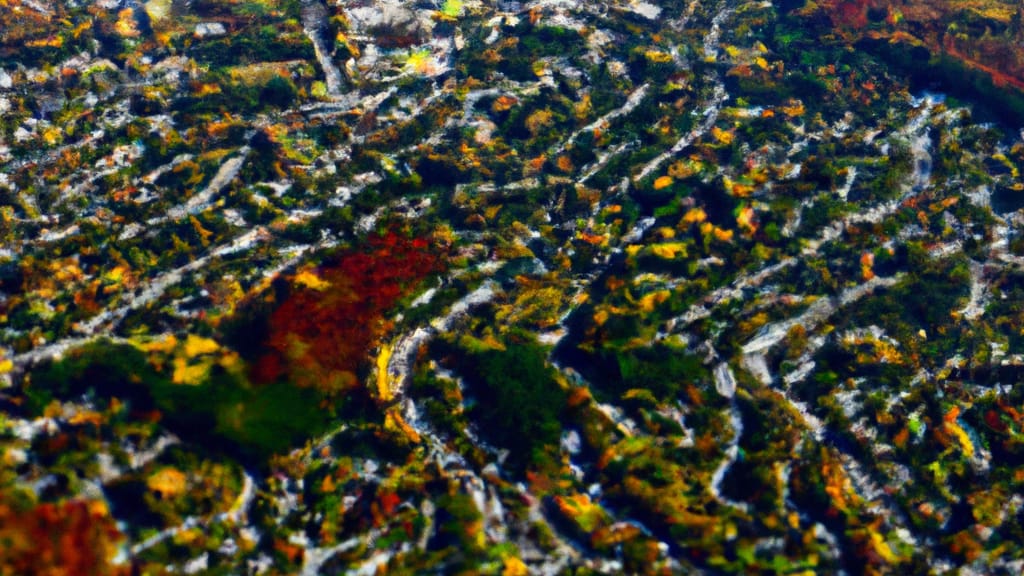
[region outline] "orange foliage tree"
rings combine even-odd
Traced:
[[[0,575],[37,576],[89,576],[128,575],[130,566],[116,566],[110,563],[116,551],[115,543],[122,537],[104,503],[96,501],[71,500],[60,503],[44,503],[29,507],[18,506],[0,494]]]

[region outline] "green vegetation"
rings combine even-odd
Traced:
[[[1024,247],[1012,209],[1023,190],[1024,146],[1011,129],[981,122],[1003,111],[1012,125],[1021,76],[1003,48],[1021,43],[1009,4],[887,6],[833,1],[773,4],[659,2],[539,3],[512,15],[515,3],[157,0],[122,9],[9,0],[0,20],[0,537],[0,574],[321,573],[591,573],[926,573],[931,565],[980,573],[1010,573],[1022,557],[1019,500],[1023,438],[1024,278],[1013,268]],[[923,94],[930,73],[951,96]]]
[[[52,401],[86,395],[93,398],[119,398],[130,403],[135,411],[158,410],[161,418],[174,433],[198,442],[213,454],[224,453],[252,462],[261,462],[271,455],[282,453],[323,432],[330,422],[330,411],[320,408],[321,398],[314,390],[298,388],[285,382],[255,388],[239,371],[213,367],[207,377],[196,383],[174,383],[166,369],[157,371],[144,352],[133,346],[100,341],[72,352],[69,357],[36,370],[26,391],[33,413],[41,413]]]
[[[546,350],[535,343],[509,341],[500,349],[466,349],[459,366],[468,382],[472,401],[468,414],[480,434],[488,441],[510,451],[507,462],[513,470],[521,470],[529,466],[542,466],[555,455],[562,428],[561,423],[565,409],[566,393],[557,380],[555,371],[546,363]]]

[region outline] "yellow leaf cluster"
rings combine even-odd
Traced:
[[[435,69],[432,55],[429,50],[417,50],[410,54],[406,63],[407,67],[411,70],[417,73],[427,75],[432,73]]]
[[[946,430],[956,437],[962,448],[966,457],[970,458],[974,456],[975,448],[967,432],[958,424],[954,421],[947,421],[943,424]]]
[[[703,222],[700,227],[700,231],[704,237],[711,237],[722,242],[729,242],[732,240],[734,232],[731,230],[723,229],[716,226],[709,222]]]
[[[174,370],[172,376],[172,382],[176,384],[194,385],[198,385],[202,383],[209,371],[210,366],[206,363],[191,364],[183,357],[176,357],[173,361]]]
[[[164,498],[177,496],[185,492],[187,485],[187,478],[185,474],[175,468],[169,467],[165,467],[150,475],[147,481],[147,486],[151,491],[160,492]]]
[[[341,31],[339,31],[336,36],[335,40],[337,44],[344,46],[350,55],[354,58],[359,58],[361,54],[357,43],[351,41],[345,33]]]
[[[674,238],[677,232],[672,228],[668,227],[659,227],[654,231],[654,235],[661,239],[666,239],[666,240]]]
[[[115,31],[120,35],[124,37],[136,37],[140,35],[140,33],[137,29],[134,15],[134,11],[130,8],[124,8],[118,14],[118,19],[115,25]]]
[[[729,145],[733,142],[734,136],[732,132],[723,130],[714,125],[711,130],[711,134],[714,139],[718,142],[724,145]]]
[[[764,312],[759,312],[749,319],[747,320],[740,321],[739,326],[742,331],[747,332],[752,332],[765,325],[769,320],[768,315]]]
[[[874,531],[870,531],[870,540],[875,552],[885,561],[888,563],[895,563],[899,561],[899,557],[894,554],[882,535]]]
[[[323,291],[330,287],[330,283],[322,279],[309,269],[304,269],[297,273],[293,280],[296,285],[318,291]]]
[[[590,113],[592,108],[591,98],[589,94],[585,94],[578,103],[574,105],[574,114],[578,120],[585,120]]]
[[[823,462],[822,476],[825,482],[825,491],[832,500],[832,505],[838,510],[842,512],[848,511],[851,504],[855,504],[859,502],[859,498],[853,489],[849,479],[839,465],[830,461]]]
[[[545,109],[534,111],[526,120],[525,123],[526,128],[530,131],[531,135],[535,136],[540,133],[540,131],[549,125],[553,117],[552,111]]]
[[[183,341],[172,335],[148,341],[136,341],[132,344],[137,348],[150,354],[149,362],[158,370],[162,370],[165,363],[170,363],[173,370],[171,377],[175,384],[198,385],[204,381],[211,367],[216,363],[230,371],[236,368],[239,358],[237,353],[222,349],[218,343],[212,339],[190,334]],[[211,356],[219,352],[218,356]]]
[[[73,415],[68,419],[68,423],[75,426],[80,426],[86,424],[92,424],[97,427],[101,426],[104,421],[103,415],[99,412],[91,410],[80,410]]]
[[[386,402],[390,401],[393,396],[391,390],[391,379],[387,370],[392,352],[392,347],[388,344],[382,345],[376,361],[377,376],[376,378],[378,395],[381,401]]]
[[[738,182],[733,180],[726,175],[723,179],[723,185],[727,193],[733,196],[742,198],[750,196],[754,190],[754,185]]]
[[[655,307],[668,300],[671,294],[668,290],[659,290],[645,295],[640,299],[638,303],[641,310],[649,313],[654,311]]]
[[[509,110],[519,102],[515,97],[507,95],[503,95],[494,100],[491,108],[495,112],[503,112]]]
[[[700,163],[690,160],[680,160],[670,165],[668,169],[668,174],[674,178],[683,179],[693,175],[699,171],[701,167]]]
[[[384,428],[387,432],[402,434],[411,444],[416,444],[420,442],[421,438],[418,432],[407,423],[405,421],[400,413],[395,409],[390,409],[385,413]]]
[[[992,158],[1007,167],[1011,172],[1011,176],[1015,179],[1019,178],[1020,174],[1019,170],[1016,165],[1011,162],[1005,154],[1001,153],[997,153],[992,156]]]
[[[232,81],[241,83],[248,86],[259,86],[264,84],[276,77],[281,77],[286,78],[290,77],[290,71],[286,66],[275,63],[261,63],[263,62],[232,67],[227,70]]]
[[[201,355],[215,353],[219,348],[218,343],[212,339],[190,334],[187,337],[183,347],[184,356],[190,359]]]
[[[443,4],[442,3],[441,14],[445,17],[451,19],[457,18],[463,9],[463,4],[462,0],[445,0]]]
[[[168,354],[172,352],[177,346],[178,342],[177,338],[172,334],[168,334],[167,337],[139,344],[137,346],[144,351]]]
[[[201,245],[205,247],[209,245],[209,240],[213,233],[203,227],[200,221],[194,216],[189,216],[189,220],[194,230],[200,239]]]
[[[798,101],[793,101],[787,106],[783,106],[781,109],[783,113],[790,117],[798,117],[804,115],[806,111],[805,107],[802,102]]]
[[[701,207],[696,207],[688,210],[681,220],[680,223],[680,228],[684,229],[695,223],[698,224],[702,223],[708,218],[706,213]]]
[[[509,306],[502,306],[496,313],[496,318],[499,322],[509,325],[532,325],[540,327],[548,327],[557,324],[561,309],[565,301],[565,293],[557,286],[542,286],[526,290]]]
[[[204,97],[210,95],[221,93],[221,89],[219,85],[214,83],[200,83],[195,89],[195,95],[199,97]]]
[[[83,273],[77,261],[73,256],[68,258],[56,259],[47,267],[51,279],[60,284],[67,284],[81,280],[83,277]]]
[[[58,48],[62,46],[64,41],[61,36],[51,36],[46,38],[33,40],[26,42],[26,46],[31,47],[45,47]]]
[[[529,574],[529,570],[526,564],[519,558],[515,556],[509,556],[504,561],[502,576],[526,576]]]
[[[757,230],[757,226],[754,222],[755,210],[749,206],[745,206],[739,210],[736,219],[737,225],[740,229],[752,234]]]
[[[868,335],[861,338],[855,338],[844,340],[844,344],[850,345],[854,345],[863,350],[866,346],[867,350],[858,352],[856,356],[858,363],[863,364],[874,365],[882,363],[889,364],[902,364],[906,361],[896,346],[887,340]]]
[[[647,50],[645,53],[645,58],[649,61],[655,63],[666,63],[671,62],[672,58],[670,54],[657,50]]]
[[[653,244],[649,248],[650,252],[657,257],[664,259],[668,259],[685,258],[688,253],[686,244],[681,242],[668,242],[666,243]]]
[[[42,137],[45,144],[49,146],[52,146],[60,142],[62,135],[61,129],[54,127],[49,127],[43,131]]]

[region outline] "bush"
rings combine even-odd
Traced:
[[[298,92],[294,84],[287,79],[280,76],[275,76],[260,90],[259,99],[261,104],[265,106],[270,106],[280,108],[289,108],[298,96]]]

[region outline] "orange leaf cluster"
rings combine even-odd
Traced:
[[[111,560],[116,552],[115,544],[121,537],[106,507],[102,502],[75,500],[58,503],[45,503],[24,509],[0,495],[0,573],[28,576],[128,575],[130,566],[112,566]]]

